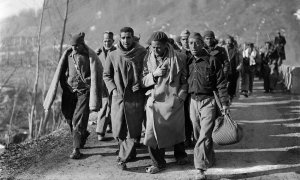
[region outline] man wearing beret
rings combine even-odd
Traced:
[[[224,74],[226,78],[227,78],[230,71],[230,65],[228,57],[226,51],[223,47],[217,46],[217,41],[216,41],[214,32],[210,30],[208,30],[203,33],[204,47],[207,51],[207,52],[213,56],[215,56],[218,61],[220,61],[223,67]]]
[[[64,52],[60,60],[44,102],[44,108],[47,112],[53,102],[57,89],[58,82],[60,82],[63,91],[62,96],[62,113],[70,126],[73,137],[73,151],[69,158],[76,159],[81,158],[80,148],[83,148],[89,135],[87,128],[90,110],[97,111],[101,108],[101,94],[102,86],[101,88],[102,71],[99,58],[94,51],[85,44],[84,39],[85,34],[83,33],[72,35],[71,40],[71,47]]]
[[[117,163],[117,167],[123,170],[127,169],[126,163],[136,158],[136,151],[135,140],[140,137],[142,129],[142,123],[145,118],[144,107],[144,92],[141,88],[141,75],[143,67],[143,60],[147,50],[134,40],[134,30],[130,27],[125,27],[120,30],[120,40],[117,45],[117,49],[109,54],[106,60],[103,76],[104,81],[108,90],[109,95],[112,96],[111,112],[111,116],[113,136],[118,140],[119,146]]]
[[[147,122],[144,141],[144,144],[148,146],[148,150],[153,163],[153,165],[145,169],[147,173],[154,174],[165,169],[166,165],[165,156],[165,148],[174,147],[174,155],[179,165],[187,164],[187,156],[184,145],[185,135],[185,131],[184,126],[185,122],[184,109],[184,101],[187,95],[187,79],[186,56],[179,52],[174,50],[172,46],[169,44],[167,35],[163,32],[158,31],[158,32],[153,33],[149,40],[151,44],[147,54],[144,60],[144,65],[142,77],[142,86],[149,89],[146,93],[148,97],[146,105],[146,110]]]
[[[201,180],[206,179],[205,172],[208,168],[212,166],[214,162],[214,155],[212,135],[217,109],[213,91],[217,92],[222,103],[224,112],[228,111],[228,106],[229,104],[227,92],[227,83],[222,68],[222,63],[214,56],[209,54],[207,50],[203,48],[204,44],[202,37],[199,33],[192,33],[189,37],[189,45],[192,55],[188,61],[188,68],[189,72],[188,83],[188,92],[191,96],[190,103],[190,115],[193,125],[194,138],[197,140],[194,150],[194,165],[197,170],[196,179]]]
[[[103,79],[102,81],[103,86],[102,95],[102,107],[98,113],[97,122],[96,132],[98,135],[98,140],[103,142],[107,127],[111,128],[110,109],[111,100],[109,96],[108,91],[105,85]],[[103,47],[98,49],[97,51],[97,55],[99,56],[101,66],[104,68],[107,55],[117,49],[113,45],[114,40],[113,37],[114,36],[113,32],[107,31],[103,33]]]

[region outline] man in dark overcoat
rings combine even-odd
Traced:
[[[134,40],[134,30],[130,27],[125,27],[120,30],[120,40],[117,44],[117,49],[109,54],[106,60],[103,77],[109,94],[112,98],[111,111],[112,129],[114,137],[118,140],[119,145],[118,158],[118,167],[123,170],[127,169],[126,163],[136,157],[136,152],[135,141],[140,137],[142,128],[142,123],[145,118],[144,107],[144,94],[141,88],[140,83],[144,56],[145,56],[147,50]]]

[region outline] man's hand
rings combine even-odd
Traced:
[[[223,106],[223,114],[228,114],[229,112],[229,106]]]
[[[96,54],[99,56],[100,55],[102,51],[100,47],[99,49],[96,50]]]
[[[166,73],[166,69],[164,69],[160,67],[159,67],[153,72],[153,76],[156,77],[160,77],[165,75]]]
[[[137,83],[136,84],[132,86],[132,91],[135,92],[139,90],[140,89],[140,85],[141,84]]]

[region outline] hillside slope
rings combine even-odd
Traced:
[[[67,29],[67,34],[82,31],[86,31],[87,35],[86,39],[94,49],[101,43],[101,34],[106,30],[111,30],[117,33],[122,26],[131,26],[135,29],[136,33],[141,35],[141,39],[142,43],[146,41],[152,31],[162,30],[170,34],[178,34],[185,28],[195,31],[202,32],[207,29],[213,29],[218,37],[228,33],[233,35],[238,38],[239,42],[249,41],[256,42],[258,37],[259,46],[268,39],[268,35],[273,40],[276,31],[280,30],[286,35],[288,43],[287,42],[288,60],[299,63],[299,52],[295,52],[294,49],[299,49],[300,37],[298,33],[300,29],[299,22],[294,14],[300,7],[300,0],[294,0],[285,1],[279,0],[187,0],[183,1],[177,0],[120,0],[116,1],[98,0],[80,0],[76,1],[71,1]],[[46,24],[51,27],[52,38],[58,42],[61,33],[62,21],[62,17],[64,13],[65,1],[49,1],[46,17]],[[16,26],[6,22],[6,26]],[[26,26],[20,22],[19,27]],[[32,23],[26,23],[32,26]]]

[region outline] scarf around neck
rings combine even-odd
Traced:
[[[155,71],[156,68],[163,66],[165,66],[168,61],[170,65],[170,70],[168,78],[169,78],[169,83],[172,83],[174,79],[175,76],[179,73],[183,66],[182,62],[179,58],[178,55],[170,44],[168,44],[167,48],[167,53],[164,57],[164,61],[159,67],[158,65],[153,51],[151,50],[147,53],[146,57],[145,57],[150,64],[149,70],[152,72]]]

